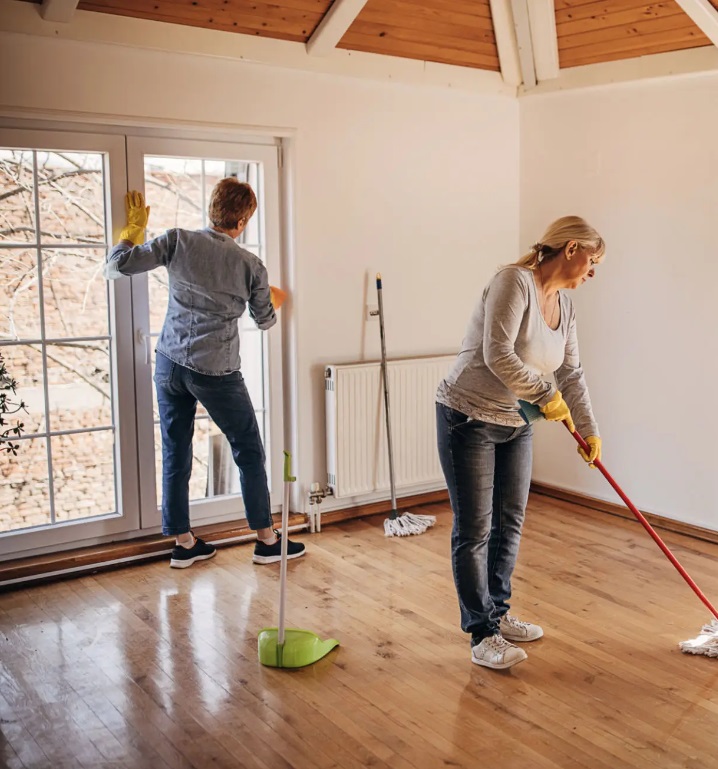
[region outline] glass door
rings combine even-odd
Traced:
[[[9,419],[11,426],[21,420],[24,430],[14,439],[17,453],[9,452],[7,443],[0,443],[0,551],[2,555],[53,547],[139,528],[136,447],[131,298],[128,286],[106,283],[102,269],[108,244],[123,222],[111,220],[110,211],[122,211],[126,177],[124,137],[117,136],[25,130],[0,130],[0,350],[9,378],[17,381],[16,395],[5,389],[4,395],[25,407]]]
[[[127,137],[129,188],[143,191],[151,211],[147,234],[149,239],[171,228],[198,229],[208,226],[207,211],[211,189],[221,179],[231,175],[250,184],[258,197],[258,209],[237,242],[260,258],[268,267],[270,283],[281,285],[279,266],[278,155],[277,146],[136,137]],[[169,282],[165,268],[132,278],[133,314],[136,333],[137,397],[142,521],[143,529],[160,525],[161,445],[158,411],[153,383],[154,347],[166,314]],[[281,401],[281,331],[279,323],[267,333],[259,331],[247,313],[239,322],[241,369],[254,405],[267,456],[267,466],[273,503],[278,503],[281,497],[282,406]],[[228,443],[203,408],[198,407],[195,423],[190,494],[193,524],[234,520],[244,517],[238,474]]]

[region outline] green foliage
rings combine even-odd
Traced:
[[[24,424],[16,419],[7,420],[7,416],[12,416],[21,411],[26,411],[25,403],[21,401],[17,403],[12,399],[16,394],[17,382],[8,373],[2,354],[0,354],[0,453],[5,452],[17,455],[19,444],[12,442],[12,438],[18,438],[23,432]]]

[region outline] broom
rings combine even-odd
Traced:
[[[700,635],[691,640],[680,642],[679,646],[682,652],[718,658],[718,612],[643,515],[634,505],[603,465],[601,461],[597,459],[592,463],[604,476],[625,504],[646,530],[683,578],[702,602],[711,612],[715,618],[708,624],[704,625]],[[544,417],[538,406],[520,400],[519,404],[521,416],[529,424]],[[590,455],[590,448],[578,431],[572,431],[565,420],[563,423],[586,454]]]
[[[385,536],[405,536],[421,534],[436,523],[436,516],[415,514],[408,512],[399,513],[397,509],[394,474],[393,451],[390,417],[389,386],[387,372],[384,318],[381,274],[377,273],[376,280],[380,326],[381,348],[381,369],[384,397],[389,470],[392,509],[389,518],[384,521]]]

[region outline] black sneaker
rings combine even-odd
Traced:
[[[253,562],[260,564],[267,564],[281,561],[281,535],[279,531],[275,530],[277,541],[272,545],[267,545],[260,540],[256,540],[254,551]],[[295,542],[288,540],[288,553],[287,558],[291,559],[300,557],[304,554],[306,549],[304,544]]]
[[[173,568],[186,568],[192,565],[197,561],[212,558],[216,553],[216,547],[195,536],[195,544],[190,548],[186,548],[178,545],[173,548],[171,555],[170,566]]]

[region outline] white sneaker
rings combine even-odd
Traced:
[[[500,619],[499,630],[502,636],[508,640],[514,642],[527,642],[535,640],[543,636],[543,630],[540,626],[528,622],[524,622],[508,614],[506,614]]]
[[[506,669],[522,661],[527,659],[527,655],[523,650],[512,644],[499,634],[485,638],[472,648],[472,663],[495,669]]]

